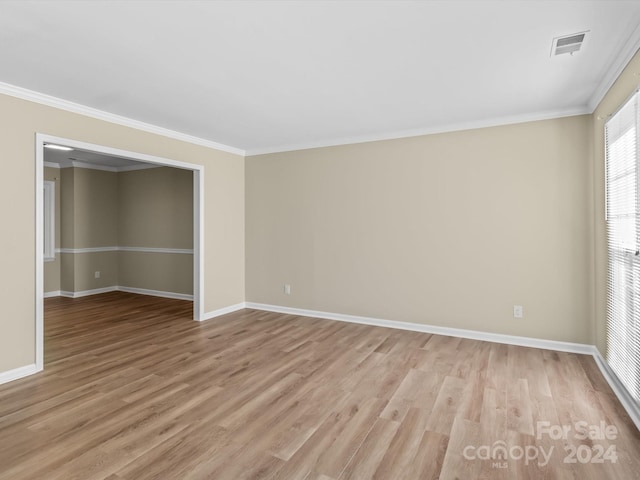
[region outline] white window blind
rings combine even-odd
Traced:
[[[608,261],[607,296],[607,360],[609,364],[636,403],[640,404],[640,212],[638,201],[638,185],[640,164],[638,147],[640,143],[638,137],[640,129],[639,95],[637,91],[628,102],[608,120],[605,126],[606,170],[606,218]]]

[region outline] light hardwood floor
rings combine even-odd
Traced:
[[[191,321],[191,303],[122,293],[112,293],[79,299],[47,299],[45,305],[45,372],[0,387],[0,479],[72,480],[117,479],[344,479],[636,479],[640,477],[640,435],[615,398],[591,357],[251,310],[245,310],[201,323]],[[616,439],[576,439],[584,425],[603,425],[616,429]],[[549,433],[565,427],[566,438],[552,439]],[[505,460],[493,454],[501,445],[508,449]]]

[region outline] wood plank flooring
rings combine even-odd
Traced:
[[[191,320],[191,303],[116,292],[78,299],[54,298],[45,301],[45,372],[0,387],[0,479],[92,480],[197,479],[285,479],[332,480],[355,479],[640,479],[640,435],[605,382],[591,357],[332,321],[246,310],[200,323]],[[610,426],[609,438],[586,437],[580,433],[601,425]]]

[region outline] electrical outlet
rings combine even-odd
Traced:
[[[95,271],[94,276],[95,279],[99,279],[101,276],[101,272],[99,271]]]
[[[514,318],[523,318],[523,307],[520,305],[514,305],[513,308],[513,314]]]
[[[285,284],[284,287],[284,294],[289,295],[291,294],[291,286],[289,284]]]

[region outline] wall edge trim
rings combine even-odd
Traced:
[[[414,323],[319,311],[251,302],[242,302],[205,313],[200,321],[204,321],[244,309],[250,309],[310,317],[375,326],[457,337],[504,344],[589,355],[593,357],[595,362],[604,378],[638,430],[640,430],[640,407],[635,403],[609,366],[596,346],[592,345],[483,332],[478,331]],[[104,289],[98,289],[81,292],[59,292],[63,296],[71,295],[75,298],[108,291],[121,291],[159,296],[166,296],[156,294],[169,294],[183,297],[187,295],[143,289],[138,289],[126,287],[108,287]],[[36,373],[42,370],[35,363],[0,373],[0,384],[10,382]],[[174,296],[167,298],[179,298]]]
[[[172,248],[152,247],[135,247],[117,246],[118,251],[132,252],[153,253],[181,254],[193,254],[195,250],[191,249]]]
[[[395,321],[368,317],[311,310],[250,302],[246,302],[246,308],[251,309],[318,318],[390,328],[479,340],[483,341],[572,353],[589,355],[593,357],[605,380],[639,431],[640,429],[640,408],[633,400],[608,365],[595,345],[566,342],[500,334],[406,322]]]
[[[110,287],[105,287],[94,289],[79,291],[70,291],[60,290],[60,296],[68,298],[79,298],[98,294],[105,293],[113,292],[118,290],[118,286],[108,286]]]
[[[45,298],[60,296],[70,298],[78,298],[117,291],[145,295],[182,300],[193,301],[193,295],[173,292],[155,290],[122,286],[111,286],[100,288],[74,292],[70,291],[57,291],[45,293]]]
[[[610,64],[606,68],[604,74],[588,102],[589,110],[593,113],[597,108],[611,88],[640,48],[640,25],[638,25],[627,40],[618,51],[618,55],[614,57]]]
[[[193,295],[180,293],[139,288],[122,286],[117,286],[117,291],[129,293],[147,295],[173,299],[193,301]]]
[[[42,370],[37,368],[36,364],[34,363],[2,372],[0,372],[0,385],[6,383],[28,376],[32,375]]]
[[[153,247],[137,247],[115,246],[104,246],[102,247],[70,248],[59,248],[55,249],[56,253],[69,254],[97,253],[102,252],[120,251],[131,252],[154,253],[179,254],[194,254],[194,250],[192,249],[173,248]]]
[[[582,354],[592,354],[592,345],[509,335],[425,324],[415,323],[361,316],[303,309],[274,305],[246,302],[247,308],[289,314],[312,317],[390,328],[464,338],[513,345]]]
[[[246,302],[241,302],[239,303],[204,313],[200,321],[204,321],[218,317],[224,315],[231,313],[247,308]]]
[[[115,114],[46,94],[3,82],[0,82],[0,93],[9,96],[59,109],[65,111],[82,115],[115,124],[193,144],[210,148],[216,150],[234,154],[244,157],[245,151],[241,149],[198,137],[151,124],[130,118]]]
[[[596,363],[605,379],[615,395],[622,405],[625,410],[628,414],[638,430],[640,430],[640,408],[632,398],[622,384],[616,375],[603,357],[598,348],[594,344],[592,354]]]
[[[463,131],[514,125],[525,123],[557,119],[581,115],[591,114],[592,110],[585,105],[580,107],[541,112],[530,113],[505,117],[498,117],[466,122],[462,121],[444,125],[367,135],[361,135],[295,144],[287,144],[271,147],[247,149],[244,157],[249,157],[277,153],[281,153],[320,148],[344,146],[381,141],[388,141],[439,134],[443,134]]]

